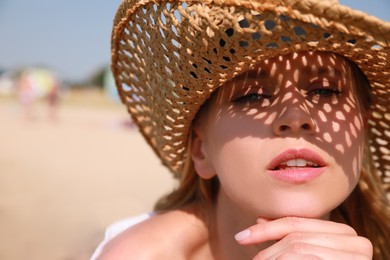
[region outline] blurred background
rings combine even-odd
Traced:
[[[87,259],[102,238],[106,226],[115,221],[151,210],[156,199],[173,188],[174,184],[169,174],[143,140],[118,100],[109,66],[110,58],[110,40],[112,21],[120,1],[88,0],[81,1],[25,0],[0,0],[0,260]],[[341,0],[342,3],[390,21],[390,0],[373,0],[369,1]]]

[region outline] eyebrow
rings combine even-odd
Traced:
[[[243,72],[245,73],[240,74],[233,78],[234,81],[244,81],[250,79],[254,79],[269,78],[269,71],[264,69],[250,69],[250,70]]]
[[[334,67],[328,66],[303,66],[298,70],[302,73],[306,75],[311,75],[316,74],[314,75],[322,76],[332,74],[338,77],[342,76],[344,73],[339,69]],[[251,69],[243,73],[238,75],[231,80],[234,81],[246,81],[252,79],[266,79],[270,78],[270,71],[265,69],[261,69],[257,68],[259,69]]]
[[[325,75],[334,74],[332,75],[338,76],[338,77],[343,75],[344,73],[339,69],[334,67],[328,66],[324,67],[324,66],[319,67],[315,66],[305,66],[305,67],[300,70],[304,73],[304,74],[309,75],[315,74],[320,76]]]

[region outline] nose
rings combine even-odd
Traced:
[[[295,136],[301,134],[313,134],[316,130],[316,124],[309,112],[307,108],[301,105],[302,106],[297,106],[289,107],[275,119],[273,123],[273,130],[276,135],[281,136],[286,136],[291,135]]]

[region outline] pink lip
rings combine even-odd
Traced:
[[[293,183],[304,183],[313,180],[319,176],[323,173],[326,166],[326,164],[322,157],[313,151],[308,149],[289,149],[280,154],[273,159],[267,168],[270,175],[275,178],[282,181]],[[312,162],[318,165],[318,167],[308,167],[292,169],[275,169],[282,163],[294,159],[298,159],[298,158],[307,160]]]

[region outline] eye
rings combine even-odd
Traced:
[[[238,103],[240,104],[256,102],[267,100],[271,98],[272,98],[272,96],[267,94],[261,93],[249,93],[247,94],[234,99],[233,100],[234,103]]]
[[[306,93],[310,96],[311,96],[330,97],[341,94],[341,92],[339,89],[330,87],[319,87],[310,90]]]
[[[308,85],[307,90],[307,94],[309,97],[322,98],[329,98],[334,97],[340,95],[342,91],[341,90],[338,83],[333,81],[326,78],[321,79],[317,80],[319,81],[315,81]]]

